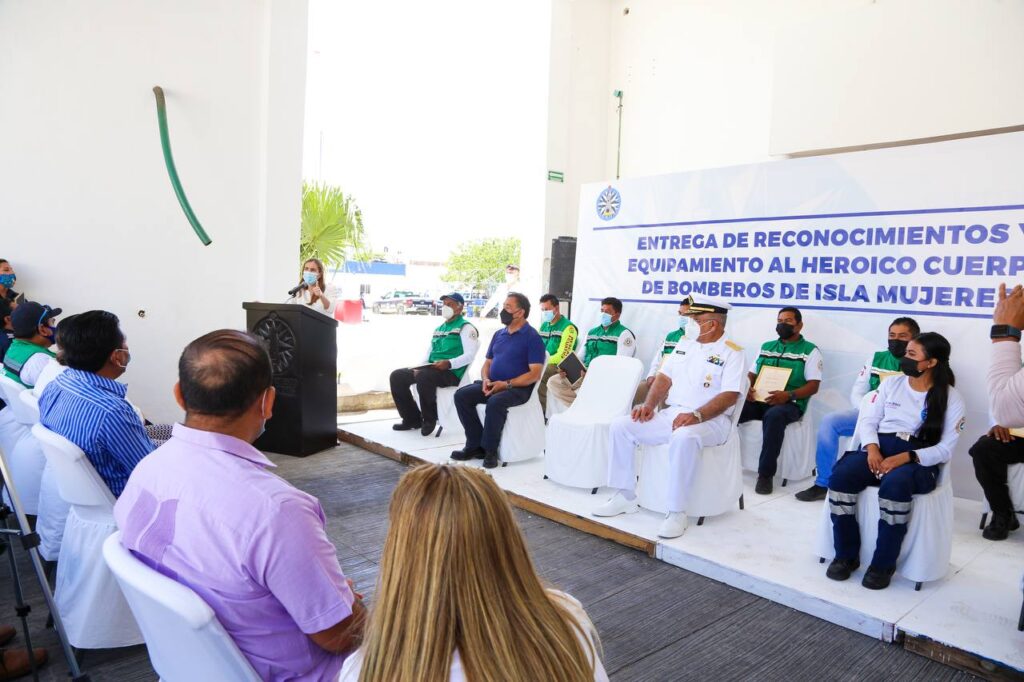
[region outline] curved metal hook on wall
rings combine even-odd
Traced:
[[[154,86],[153,91],[155,95],[157,108],[159,129],[164,160],[172,186],[183,212],[197,235],[204,245],[209,245],[212,241],[203,228],[191,207],[185,194],[179,179],[171,151],[169,139],[164,92],[160,86]]]

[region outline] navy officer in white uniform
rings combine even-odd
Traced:
[[[634,454],[636,446],[669,444],[671,476],[659,483],[668,487],[669,512],[657,532],[660,537],[670,538],[682,535],[687,526],[686,505],[702,448],[720,445],[726,441],[745,377],[746,361],[741,347],[725,337],[727,313],[732,307],[727,303],[690,296],[684,303],[689,303],[687,333],[662,365],[644,403],[635,407],[630,415],[617,418],[610,424],[611,448],[607,486],[618,489],[613,497],[593,511],[593,515],[606,517],[638,511]],[[666,400],[667,407],[656,411],[662,400]]]

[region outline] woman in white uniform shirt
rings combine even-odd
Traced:
[[[955,378],[949,365],[950,345],[945,338],[935,332],[925,332],[909,342],[900,366],[904,375],[883,380],[870,404],[861,409],[856,428],[863,446],[860,451],[847,452],[836,464],[830,477],[828,494],[834,535],[835,558],[827,569],[827,578],[845,581],[859,566],[860,538],[856,515],[857,494],[870,485],[879,487],[880,518],[875,552],[862,581],[864,587],[877,590],[887,588],[895,569],[911,511],[913,495],[930,493],[936,486],[939,465],[949,462],[964,423],[964,403],[954,386]]]
[[[303,265],[302,280],[298,283],[307,285],[286,302],[289,303],[303,305],[322,313],[330,317],[334,317],[335,308],[337,300],[337,291],[333,284],[325,284],[325,271],[323,263],[318,259],[314,258],[306,260]]]
[[[591,682],[609,680],[599,658],[596,631],[577,600],[543,586],[534,569],[523,537],[502,491],[482,470],[464,466],[422,465],[404,475],[393,494],[390,507],[390,525],[381,560],[378,587],[363,646],[346,661],[339,678],[340,682],[447,681]]]

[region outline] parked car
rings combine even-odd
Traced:
[[[439,310],[439,305],[432,297],[426,296],[410,291],[396,291],[386,292],[382,297],[372,303],[371,309],[374,313],[421,314],[432,314]]]

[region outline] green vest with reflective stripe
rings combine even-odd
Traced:
[[[674,351],[678,343],[684,335],[684,329],[679,329],[667,334],[663,344],[662,353],[664,355],[668,355]]]
[[[428,362],[434,362],[442,360],[451,360],[463,354],[464,350],[461,336],[462,328],[468,324],[473,330],[477,329],[461,315],[439,326],[433,333],[431,344],[431,351],[428,357]],[[468,365],[451,370],[460,380],[468,368]]]
[[[880,374],[891,372],[900,372],[900,360],[894,356],[887,350],[874,353],[871,363],[869,383],[869,391],[877,390],[881,382],[881,378]]]
[[[801,336],[799,340],[793,343],[784,343],[778,339],[763,343],[757,359],[756,368],[758,374],[763,365],[792,369],[785,390],[790,391],[798,389],[807,383],[805,376],[805,365],[816,346]],[[802,412],[806,411],[809,398],[795,399]]]
[[[585,344],[584,365],[588,367],[591,361],[596,357],[603,355],[615,355],[618,351],[618,338],[623,332],[630,331],[618,320],[606,329],[599,325],[589,331]]]
[[[573,341],[572,348],[567,351],[572,352],[578,344],[578,328],[564,316],[560,316],[558,321],[552,324],[545,322],[540,325],[539,333],[549,356],[549,362],[557,362],[557,356],[563,340],[563,334],[566,329],[571,327],[575,332],[576,337]]]
[[[32,388],[20,378],[21,370],[26,362],[33,356],[39,353],[45,353],[51,357],[55,357],[54,353],[45,348],[22,339],[14,339],[3,358],[3,365],[6,376],[23,386]]]

